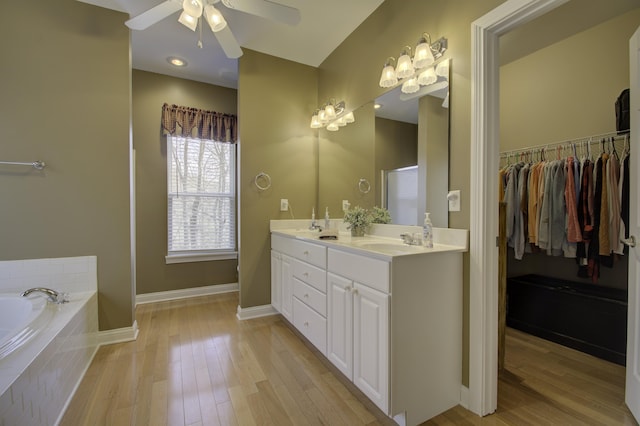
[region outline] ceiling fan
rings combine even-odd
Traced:
[[[299,9],[265,0],[166,0],[156,6],[124,22],[131,30],[143,30],[176,12],[183,10],[178,21],[194,32],[199,24],[206,20],[228,58],[237,58],[242,55],[242,50],[220,10],[213,5],[221,2],[225,7],[293,26],[300,22],[301,17]],[[202,48],[200,40],[197,45]]]

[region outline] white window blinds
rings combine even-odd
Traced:
[[[168,152],[167,156],[168,170],[168,253],[201,253],[225,251],[235,251],[235,221],[236,211],[235,167],[236,161],[235,144],[174,136],[168,136]]]

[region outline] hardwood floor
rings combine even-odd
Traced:
[[[237,293],[219,295],[137,306],[136,317],[140,330],[137,341],[105,346],[100,349],[68,408],[60,425],[377,425],[394,424],[387,418],[295,333],[279,315],[245,321],[236,321]],[[624,385],[624,368],[512,330],[507,331],[506,369],[500,376],[498,411],[482,419],[459,406],[431,420],[428,424],[470,425],[579,424],[636,424],[623,403]]]

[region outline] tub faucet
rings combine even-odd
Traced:
[[[32,293],[36,292],[45,294],[47,298],[50,302],[57,303],[55,304],[65,303],[69,301],[68,294],[64,293],[60,293],[54,290],[48,288],[39,287],[35,288],[32,288],[24,291],[20,296],[25,297]]]

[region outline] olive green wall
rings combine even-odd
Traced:
[[[239,151],[240,165],[238,186],[240,195],[239,215],[240,223],[239,246],[239,261],[240,307],[245,308],[270,304],[270,252],[269,219],[291,219],[291,213],[279,211],[281,198],[287,198],[296,218],[308,217],[317,200],[317,131],[309,128],[311,114],[317,107],[317,69],[249,50],[244,48],[244,53],[239,62],[238,99],[239,131]],[[271,188],[261,192],[254,183],[255,176],[262,171],[271,176]]]
[[[621,91],[629,86],[629,40],[640,24],[640,8],[631,11],[501,67],[500,72],[500,138],[501,150],[521,148],[615,131],[615,120],[614,103]]]
[[[380,170],[391,170],[399,168],[417,165],[418,139],[418,125],[399,121],[381,118],[375,118],[375,144],[376,174],[375,187],[380,189],[376,191],[375,198],[375,204],[381,207],[381,181]]]
[[[430,0],[386,0],[383,4],[338,47],[319,67],[319,99],[326,99],[331,97],[343,99],[350,104],[359,105],[375,99],[385,90],[378,86],[382,65],[388,56],[396,57],[404,45],[414,45],[422,32],[428,32],[435,38],[445,35],[450,43],[446,56],[452,59],[450,105],[450,150],[449,189],[461,189],[461,212],[449,212],[449,227],[469,229],[470,207],[469,190],[470,186],[471,90],[470,86],[471,56],[471,23],[503,2],[503,0]],[[463,365],[463,384],[468,384],[468,350],[469,256],[465,253],[464,262]]]
[[[100,330],[132,326],[133,320],[130,231],[129,170],[130,70],[128,29],[123,25],[126,15],[71,0],[3,2],[0,16],[2,61],[0,84],[0,124],[3,128],[1,161],[45,161],[48,165],[43,171],[7,166],[0,167],[0,192],[2,200],[0,234],[0,259],[5,260],[97,255]]]
[[[355,122],[341,128],[334,133],[322,128],[318,131],[319,173],[318,205],[315,210],[320,212],[319,218],[324,217],[325,207],[329,208],[330,216],[336,218],[343,218],[342,200],[348,200],[352,207],[359,206],[370,209],[375,203],[375,194],[379,191],[375,183],[376,172],[375,165],[375,119],[373,103],[367,103],[354,112]],[[370,191],[365,193],[359,190],[359,179],[366,179],[370,185]],[[310,217],[311,212],[305,212],[304,217]],[[369,187],[363,183],[363,190]]]
[[[138,70],[134,70],[132,76],[133,120],[133,142],[136,153],[136,224],[137,294],[175,290],[209,285],[233,283],[237,282],[237,260],[227,260],[170,264],[164,263],[167,252],[167,166],[166,137],[162,136],[160,126],[162,105],[166,103],[232,114],[237,114],[237,90]]]

